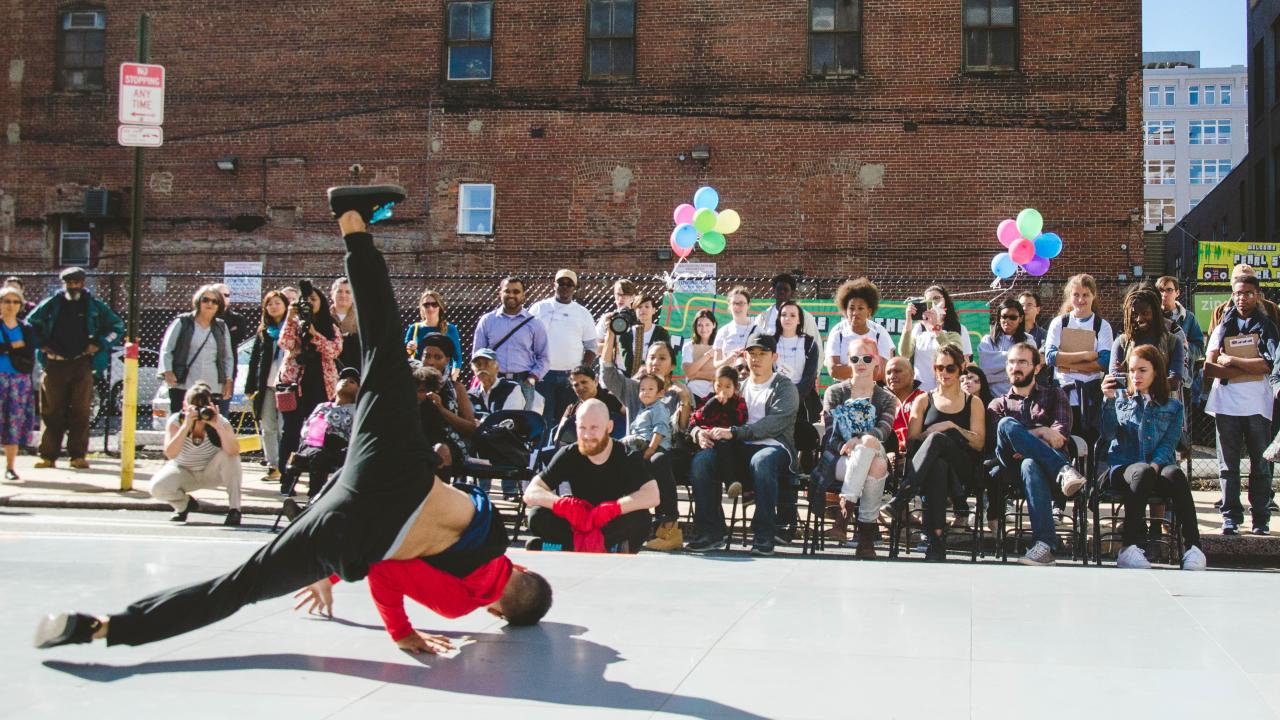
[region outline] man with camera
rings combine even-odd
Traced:
[[[524,308],[525,288],[522,278],[510,276],[503,279],[500,286],[500,306],[479,319],[473,337],[473,351],[485,348],[493,350],[503,371],[502,377],[519,381],[527,406],[532,404],[537,382],[547,374],[550,364],[546,327]]]
[[[210,385],[198,381],[186,391],[181,412],[170,415],[166,428],[166,438],[163,451],[168,460],[152,480],[151,495],[174,506],[175,514],[169,519],[174,522],[186,522],[190,513],[199,509],[201,505],[189,494],[195,490],[223,486],[227,489],[230,508],[223,524],[232,527],[241,525],[241,471],[238,440],[230,423],[219,411]]]

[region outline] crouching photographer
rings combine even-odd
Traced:
[[[171,415],[167,424],[164,454],[168,460],[152,480],[151,495],[174,506],[175,513],[170,519],[174,522],[185,522],[190,513],[199,509],[199,504],[190,494],[193,490],[223,486],[227,490],[230,509],[223,524],[238,527],[241,523],[241,471],[238,440],[229,422],[218,410],[212,390],[208,384],[200,382],[188,389],[184,397],[182,412]]]

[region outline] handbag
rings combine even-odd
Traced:
[[[281,412],[291,412],[297,410],[298,406],[298,393],[296,384],[280,384],[275,387],[275,401],[277,409]]]

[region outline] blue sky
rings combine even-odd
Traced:
[[[1247,0],[1143,0],[1143,51],[1200,50],[1202,67],[1218,67],[1246,64]]]

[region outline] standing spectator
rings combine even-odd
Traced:
[[[718,467],[722,454],[715,450],[716,441],[733,440],[742,443],[746,475],[754,489],[756,504],[752,521],[753,539],[752,555],[772,556],[776,541],[786,541],[776,531],[779,490],[794,468],[797,457],[794,441],[794,426],[799,400],[795,385],[789,378],[773,371],[777,360],[775,338],[764,335],[753,335],[746,347],[750,376],[743,385],[742,394],[748,409],[748,423],[730,428],[693,429],[693,439],[701,449],[693,458],[690,475],[695,497],[695,537],[685,548],[696,553],[726,548],[726,529],[722,503],[721,473]]]
[[[62,271],[63,290],[47,298],[30,313],[28,320],[43,344],[36,354],[43,370],[40,387],[40,413],[43,430],[38,451],[41,459],[34,467],[52,469],[61,452],[64,434],[67,439],[66,449],[73,468],[86,469],[90,466],[85,458],[88,448],[91,394],[93,372],[105,370],[109,363],[111,348],[124,334],[123,322],[108,306],[85,289],[85,271],[76,266]]]
[[[279,377],[280,384],[291,387],[296,396],[296,408],[282,412],[283,420],[277,461],[287,465],[292,454],[297,449],[303,423],[317,405],[334,397],[338,372],[335,361],[341,352],[342,338],[333,322],[327,298],[309,283],[304,281],[299,301],[289,307],[284,327],[279,339],[279,345],[285,354]],[[299,306],[305,303],[311,318],[305,321],[301,318]]]
[[[1272,322],[1280,328],[1280,306],[1260,295],[1257,300],[1257,304]],[[1229,299],[1220,303],[1213,311],[1209,328],[1211,334],[1222,321],[1224,313],[1234,305],[1234,300]],[[1241,263],[1234,266],[1231,275],[1232,285],[1239,278],[1247,276],[1256,277],[1256,273],[1252,265]]]
[[[281,464],[278,454],[280,443],[281,421],[282,417],[275,403],[275,392],[282,366],[283,352],[279,345],[279,338],[285,322],[289,305],[284,294],[276,289],[264,294],[259,325],[251,351],[245,384],[245,391],[252,403],[253,412],[258,422],[264,457],[268,468],[266,480],[271,481],[279,480]]]
[[[960,347],[966,359],[972,356],[971,341],[966,330],[961,325],[952,300],[947,290],[939,285],[928,287],[924,294],[924,311],[916,318],[918,308],[916,303],[908,302],[905,309],[906,322],[899,340],[899,354],[911,360],[921,389],[928,391],[936,387],[936,377],[933,371],[933,361],[938,348],[945,344],[952,343]]]
[[[462,353],[460,334],[456,326],[447,320],[445,303],[441,295],[435,290],[427,288],[420,294],[419,305],[420,320],[410,325],[405,334],[406,349],[409,355],[421,361],[423,342],[426,337],[432,334],[444,334],[454,343],[454,350],[451,354],[452,360],[445,372],[453,379],[457,379],[460,374]],[[474,345],[473,350],[483,346]]]
[[[1196,316],[1179,302],[1180,288],[1177,279],[1171,276],[1166,276],[1159,278],[1156,286],[1161,298],[1161,309],[1164,316],[1182,329],[1184,338],[1188,346],[1187,364],[1191,375],[1195,376],[1195,369],[1204,358],[1205,352],[1205,338]]]
[[[9,276],[4,280],[3,287],[13,288],[19,291],[23,296],[22,307],[19,313],[18,318],[25,321],[30,313],[37,305],[33,302],[25,300],[25,290],[24,285],[20,278],[13,276]]]
[[[693,322],[693,336],[682,345],[682,369],[685,375],[687,385],[693,396],[695,406],[700,404],[714,392],[714,384],[717,372],[715,362],[714,342],[718,329],[718,324],[714,312],[709,309],[701,309],[696,315]]]
[[[1168,382],[1172,392],[1177,393],[1183,385],[1185,374],[1185,353],[1187,344],[1178,326],[1165,319],[1161,311],[1161,298],[1153,289],[1137,288],[1126,295],[1123,332],[1113,341],[1109,370],[1111,374],[1128,372],[1124,363],[1131,349],[1139,345],[1152,345],[1160,349],[1167,363],[1169,373]]]
[[[336,325],[343,338],[343,348],[338,361],[340,367],[360,369],[362,351],[360,342],[356,310],[354,306],[354,299],[349,280],[345,277],[338,277],[332,284],[330,289],[331,311]]]
[[[835,295],[836,305],[845,316],[831,331],[828,338],[825,363],[831,377],[836,380],[849,380],[854,372],[849,362],[848,352],[853,340],[869,337],[877,344],[877,356],[884,362],[893,357],[895,350],[890,334],[884,326],[871,319],[878,309],[880,298],[878,288],[864,277],[842,283]]]
[[[1265,461],[1263,454],[1271,438],[1270,426],[1273,410],[1273,397],[1262,377],[1270,374],[1275,363],[1278,342],[1277,327],[1267,316],[1259,302],[1261,294],[1259,280],[1253,275],[1240,275],[1232,284],[1232,304],[1227,308],[1209,340],[1205,365],[1205,378],[1215,380],[1204,411],[1215,417],[1219,471],[1222,494],[1223,535],[1236,535],[1244,517],[1239,498],[1241,451],[1247,448],[1250,462],[1249,493],[1254,534],[1268,534],[1272,480],[1270,464]]]
[[[759,332],[763,334],[772,334],[776,331],[778,315],[783,304],[794,300],[797,284],[796,278],[792,274],[782,273],[775,276],[771,282],[775,303],[757,316],[754,324]],[[819,357],[822,357],[822,336],[816,320],[813,314],[801,309],[802,320],[801,327],[803,333],[812,338],[818,343]]]
[[[758,330],[749,317],[751,298],[749,291],[744,286],[736,286],[729,291],[726,296],[732,321],[718,329],[714,342],[715,363],[717,370],[722,367],[736,365],[741,360],[745,360],[744,348],[748,338]]]
[[[993,395],[1000,396],[1008,392],[1010,387],[1006,372],[1006,357],[1009,350],[1015,344],[1035,341],[1028,336],[1025,330],[1023,306],[1016,300],[1006,299],[998,309],[996,319],[991,325],[990,332],[980,340],[977,356],[977,364],[985,374]]]
[[[612,313],[630,307],[638,290],[633,282],[624,278],[616,281],[611,288],[616,308],[601,315],[596,325],[596,334],[600,343],[597,354],[603,354],[603,344],[606,332],[608,320]]]
[[[549,369],[538,381],[536,389],[544,400],[544,418],[548,427],[557,421],[574,397],[568,372],[577,365],[593,365],[596,358],[597,339],[594,320],[589,311],[573,299],[578,283],[576,272],[562,268],[555,275],[556,288],[554,296],[535,303],[529,311],[544,325],[548,345]]]
[[[21,291],[6,284],[0,291],[0,443],[4,449],[6,464],[5,479],[12,481],[20,480],[14,468],[18,449],[27,443],[28,437],[34,426],[32,373],[35,361],[36,338],[32,327],[20,317],[25,305]]]
[[[232,310],[231,306],[232,300],[231,288],[226,283],[216,283],[211,286],[222,298],[222,307],[217,317],[225,323],[231,339],[233,348],[239,348],[240,344],[252,336],[253,329],[249,318]]]
[[[1104,370],[1109,367],[1114,335],[1109,322],[1102,318],[1097,302],[1097,285],[1093,277],[1087,274],[1080,274],[1070,277],[1064,288],[1064,301],[1059,313],[1050,323],[1044,347],[1045,363],[1055,369],[1055,379],[1068,396],[1072,408],[1075,433],[1085,439],[1091,446],[1096,439],[1102,398],[1101,385]],[[1069,328],[1091,333],[1093,338],[1092,347],[1065,352],[1061,351],[1063,331]]]
[[[787,300],[779,308],[776,325],[773,334],[776,339],[777,371],[790,379],[796,384],[799,400],[794,438],[798,451],[809,451],[818,449],[819,438],[813,423],[818,422],[821,404],[817,394],[817,382],[820,352],[817,340],[799,332],[802,310],[797,304]]]
[[[1030,337],[1034,339],[1037,349],[1043,350],[1047,336],[1047,330],[1038,322],[1041,305],[1039,295],[1033,291],[1028,290],[1020,293],[1017,298],[1024,312],[1024,321],[1023,330]]]
[[[525,291],[524,280],[510,275],[500,283],[500,307],[482,316],[478,322],[473,336],[473,350],[487,348],[494,351],[505,377],[519,381],[527,404],[533,404],[536,384],[548,371],[550,360],[545,326],[524,308]]]
[[[224,416],[229,412],[234,376],[235,350],[226,324],[219,316],[223,306],[223,298],[214,285],[206,285],[199,288],[192,297],[192,312],[178,315],[169,325],[161,342],[160,368],[169,391],[169,413],[177,413],[184,405],[187,389],[201,383],[218,389],[215,401]]]
[[[672,343],[669,331],[658,324],[661,298],[643,292],[633,299],[632,307],[638,322],[618,336],[618,345],[620,350],[621,368],[626,375],[633,375],[640,370],[651,344],[659,341],[671,347]]]
[[[238,527],[241,523],[241,487],[242,471],[239,459],[239,446],[235,433],[227,419],[217,411],[210,386],[198,381],[187,390],[180,411],[171,414],[166,425],[166,438],[163,450],[167,461],[152,480],[151,495],[173,506],[175,514],[169,519],[174,522],[186,522],[190,513],[199,509],[200,505],[189,493],[198,489],[226,486],[230,508],[223,525]]]
[[[1062,390],[1038,383],[1037,378],[1042,359],[1040,352],[1031,342],[1019,342],[1007,352],[1006,367],[1010,388],[1007,393],[991,401],[987,407],[996,423],[996,456],[1002,468],[1019,473],[1024,489],[1034,544],[1019,561],[1023,565],[1044,566],[1055,564],[1053,550],[1057,540],[1053,515],[1054,489],[1063,497],[1073,497],[1086,485],[1086,479],[1069,462],[1067,447],[1071,432],[1070,406]],[[1004,482],[996,479],[990,503],[996,512],[1004,512]],[[989,510],[989,525],[994,533],[998,527],[998,518],[992,518]]]
[[[949,343],[938,348],[933,364],[937,379],[935,389],[917,398],[912,409],[908,437],[910,462],[901,486],[893,499],[880,508],[880,520],[888,525],[901,518],[915,494],[922,495],[924,525],[928,545],[925,561],[941,562],[946,560],[946,514],[947,502],[973,483],[973,476],[986,440],[986,409],[978,399],[967,394],[961,388],[958,378],[966,360],[959,345]]]
[[[1169,497],[1182,530],[1186,550],[1180,563],[1183,570],[1204,570],[1208,564],[1201,549],[1195,506],[1188,480],[1177,464],[1176,448],[1183,423],[1183,405],[1170,391],[1163,354],[1151,344],[1132,347],[1125,364],[1128,369],[1124,386],[1117,382],[1117,374],[1104,378],[1102,391],[1106,399],[1101,418],[1103,438],[1110,438],[1108,454],[1099,464],[1105,474],[1100,480],[1124,502],[1123,547],[1117,559],[1117,568],[1151,568],[1140,543],[1146,536],[1146,504],[1152,495]]]

